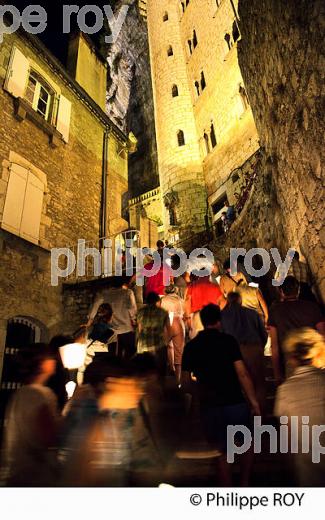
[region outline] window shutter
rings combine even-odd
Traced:
[[[61,95],[59,102],[57,122],[57,129],[62,135],[65,142],[68,143],[69,139],[69,135],[71,115],[71,102]]]
[[[28,172],[26,169],[15,164],[12,164],[8,184],[2,221],[2,228],[14,234],[19,235],[23,210],[26,189],[28,176]]]
[[[35,175],[29,172],[25,196],[20,232],[20,236],[31,242],[38,244],[39,240],[39,235],[44,193],[44,185]]]
[[[5,89],[9,92],[15,97],[24,97],[28,79],[29,73],[29,68],[30,68],[28,59],[24,55],[18,48],[14,47],[13,48],[10,61],[5,84]]]

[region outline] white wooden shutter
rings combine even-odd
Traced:
[[[44,185],[35,175],[29,172],[25,196],[20,232],[20,236],[31,242],[38,244],[39,240],[40,223],[41,219],[44,193]]]
[[[70,101],[66,99],[62,94],[59,101],[57,124],[57,129],[62,135],[65,142],[68,143],[69,139],[69,135],[71,115],[71,108],[72,106]]]
[[[17,47],[13,47],[5,84],[4,88],[9,92],[15,97],[24,97],[28,80],[30,67],[28,59],[24,55]]]
[[[25,195],[28,177],[28,171],[24,168],[14,164],[12,164],[8,184],[2,221],[2,228],[19,236],[23,211]]]

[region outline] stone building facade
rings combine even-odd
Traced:
[[[324,102],[325,48],[324,44],[325,6],[323,0],[308,0],[281,2],[270,0],[239,0],[240,29],[243,37],[239,45],[239,60],[260,137],[274,186],[277,202],[274,211],[272,231],[275,238],[280,224],[283,229],[282,240],[273,242],[284,250],[294,247],[305,257],[313,274],[320,294],[325,298],[325,228],[324,224],[325,206],[324,188],[325,184],[324,164],[325,160],[324,137]]]
[[[243,183],[247,181],[247,175],[257,161],[257,153],[260,147],[259,140],[250,104],[238,62],[237,45],[241,37],[237,11],[238,1],[194,0],[187,1],[173,0],[156,1],[152,0],[139,0],[139,6],[148,24],[148,28],[154,97],[159,169],[164,206],[164,222],[167,239],[180,241],[210,226],[211,220],[217,225],[227,204],[236,205],[240,197]]]
[[[17,344],[25,339],[43,341],[63,330],[71,332],[63,308],[61,282],[58,287],[51,287],[51,249],[75,246],[80,238],[99,244],[100,237],[111,236],[128,228],[128,223],[121,218],[122,197],[128,188],[128,138],[111,121],[105,113],[106,65],[88,39],[79,34],[72,42],[69,73],[38,39],[19,31],[14,35],[6,35],[0,47],[0,246],[1,253],[0,274],[0,372],[6,348],[10,354],[11,341]]]

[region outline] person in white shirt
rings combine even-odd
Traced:
[[[119,357],[130,358],[135,352],[135,334],[134,330],[137,312],[137,307],[133,291],[129,289],[125,286],[125,279],[122,277],[114,277],[111,281],[110,287],[102,291],[96,298],[89,315],[89,320],[88,324],[92,322],[101,304],[108,303],[112,306],[113,314],[111,325],[117,336],[117,352]]]

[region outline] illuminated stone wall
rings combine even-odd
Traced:
[[[179,25],[179,17],[178,2],[149,0],[147,5],[148,11],[148,26],[154,97],[156,130],[158,151],[158,164],[163,201],[167,197],[175,198],[176,225],[171,225],[169,211],[165,208],[164,219],[166,238],[171,239],[176,235],[181,239],[204,229],[207,210],[206,195],[201,156],[200,152],[191,96],[189,90],[186,64]],[[177,134],[180,130],[184,133],[185,145],[179,146]],[[178,86],[178,96],[172,97],[173,84]],[[173,55],[168,56],[168,47],[172,47]],[[164,21],[163,17],[167,11],[169,20]]]
[[[221,1],[219,7],[215,0],[191,0],[183,12],[180,0],[158,2],[147,0],[146,6],[151,54],[151,62],[154,90],[160,177],[163,195],[178,184],[183,186],[185,197],[185,206],[180,202],[177,211],[179,220],[189,226],[197,220],[197,211],[200,211],[200,224],[209,213],[210,209],[219,198],[226,194],[231,205],[235,203],[234,193],[240,186],[241,182],[234,188],[231,174],[242,167],[259,148],[259,140],[248,98],[243,94],[245,87],[238,63],[237,46],[240,35],[233,34],[238,2]],[[177,148],[176,138],[177,128],[183,128],[191,140],[191,147]],[[180,96],[173,98],[171,92],[173,84],[177,85]],[[175,55],[167,58],[167,49],[170,44]],[[229,46],[224,38],[227,33],[231,36]],[[195,200],[196,212],[188,201]],[[202,72],[206,85],[203,89]],[[168,214],[164,221],[168,225]],[[163,19],[167,13],[168,21]],[[211,133],[215,134],[215,143]],[[191,229],[198,231],[198,226]]]
[[[324,137],[324,82],[325,60],[324,44],[325,6],[323,0],[307,0],[280,2],[272,0],[239,0],[242,38],[239,50],[239,59],[263,147],[269,159],[276,191],[286,247],[295,247],[306,257],[323,298],[325,297],[325,233],[324,220],[325,210],[324,189],[325,179],[323,166],[325,158]]]

